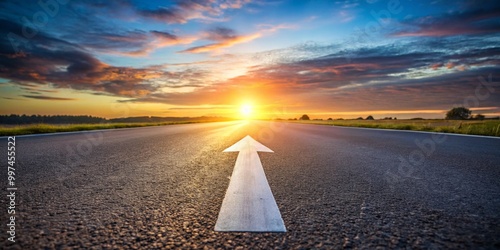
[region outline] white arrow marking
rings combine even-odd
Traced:
[[[287,232],[279,210],[266,178],[260,159],[257,152],[274,152],[249,136],[246,137],[225,150],[223,152],[239,152],[230,182],[223,201],[215,227],[215,231],[232,231],[255,232]]]

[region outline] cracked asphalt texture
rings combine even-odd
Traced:
[[[16,137],[16,184],[18,188],[16,212],[16,243],[7,242],[7,211],[1,215],[0,249],[121,249],[224,249],[322,249],[355,248],[361,249],[410,248],[500,249],[500,139],[448,135],[439,137],[443,141],[427,147],[427,151],[420,149],[415,141],[431,140],[433,134],[258,121],[241,121],[140,128],[38,136]],[[275,153],[259,153],[269,183],[288,231],[284,233],[220,233],[213,230],[238,153],[221,152],[247,134],[272,149]],[[7,152],[7,138],[1,138],[0,152]],[[6,158],[0,176],[3,181],[7,179]],[[0,202],[7,204],[7,192],[4,187]],[[418,163],[402,165],[401,159]]]

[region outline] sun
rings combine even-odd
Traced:
[[[243,104],[240,108],[240,112],[242,116],[246,118],[250,117],[253,111],[252,105],[248,104]]]

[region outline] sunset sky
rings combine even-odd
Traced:
[[[500,1],[494,1],[410,0],[288,1],[243,0],[143,1],[124,0],[110,1],[82,1],[60,0],[25,1],[0,1],[0,114],[55,114],[92,115],[110,118],[128,116],[238,116],[242,105],[251,105],[257,118],[291,118],[306,114],[313,118],[352,118],[370,115],[380,119],[386,116],[440,118],[453,106],[465,106],[473,109],[473,114],[500,116]]]

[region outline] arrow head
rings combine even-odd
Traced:
[[[245,150],[251,150],[261,152],[270,152],[272,153],[273,151],[254,139],[248,135],[236,143],[224,150],[223,152],[237,152]]]

